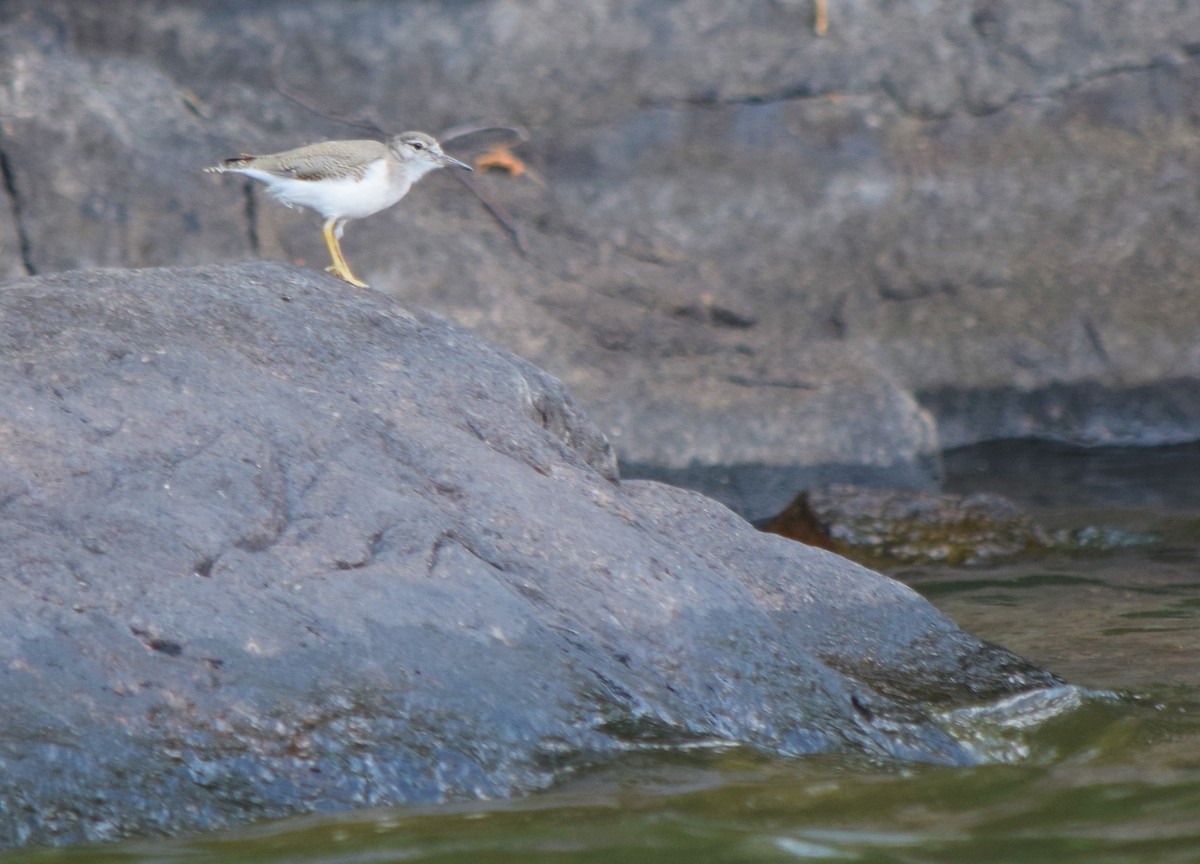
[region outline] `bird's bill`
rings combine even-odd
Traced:
[[[432,154],[437,161],[443,165],[463,168],[469,171],[473,171],[473,168],[469,165],[444,153],[436,153]]]

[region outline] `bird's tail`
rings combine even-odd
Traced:
[[[239,156],[227,158],[217,165],[203,168],[203,171],[209,173],[224,173],[230,171],[235,171],[249,166],[254,157],[249,154],[243,154]]]

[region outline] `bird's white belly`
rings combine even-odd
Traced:
[[[405,195],[411,186],[411,182],[397,181],[395,176],[389,176],[388,164],[381,160],[366,170],[360,179],[352,176],[317,181],[280,177],[251,169],[241,172],[267,184],[269,194],[289,207],[302,206],[315,210],[326,218],[353,219],[363,218],[393,205]]]

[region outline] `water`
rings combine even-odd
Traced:
[[[1077,451],[1063,447],[1022,443],[973,448],[948,455],[949,487],[956,491],[996,491],[1017,499],[1053,527],[1100,526],[1131,543],[1115,551],[1041,558],[980,568],[910,567],[896,573],[968,629],[1011,648],[1094,691],[1080,706],[1018,733],[1021,750],[1014,761],[966,769],[882,763],[844,756],[780,760],[736,748],[636,755],[621,763],[594,767],[554,792],[518,802],[364,813],[283,821],[204,837],[83,849],[0,853],[2,864],[41,862],[155,864],[469,862],[473,864],[621,862],[927,862],[1089,862],[1200,862],[1200,481],[1200,447],[1145,451]]]

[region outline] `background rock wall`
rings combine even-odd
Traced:
[[[801,483],[831,478],[930,484],[940,448],[1005,435],[1050,435],[1095,442],[1159,443],[1200,436],[1200,312],[1191,279],[1197,268],[1195,168],[1200,161],[1200,2],[1069,2],[1065,0],[887,3],[830,0],[829,35],[815,36],[809,0],[554,3],[546,2],[71,2],[0,2],[0,279],[77,267],[189,264],[260,257],[325,266],[316,216],[283,209],[237,179],[203,176],[198,168],[240,151],[277,150],[320,138],[371,135],[334,117],[363,119],[391,132],[420,127],[436,133],[475,120],[524,124],[532,139],[518,151],[534,172],[470,178],[495,211],[445,173],[428,179],[396,209],[350,226],[344,245],[354,268],[376,287],[447,314],[561,376],[611,438],[630,472],[694,484],[754,517],[779,509]]]

